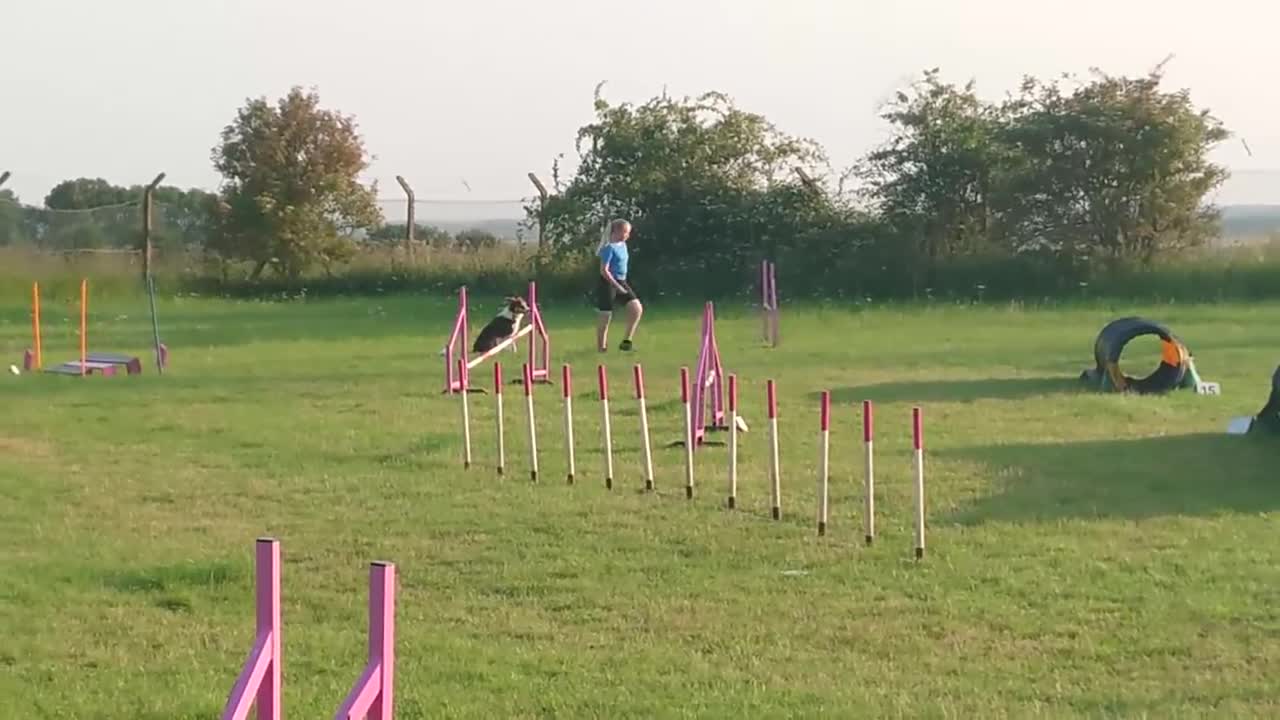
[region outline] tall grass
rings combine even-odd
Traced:
[[[936,274],[929,286],[915,292],[881,283],[868,292],[862,282],[851,279],[848,287],[831,287],[802,268],[780,268],[782,300],[806,298],[880,302],[905,299],[958,301],[1015,300],[1034,303],[1084,299],[1108,299],[1163,302],[1205,302],[1280,298],[1280,237],[1264,240],[1203,248],[1158,262],[1152,268],[1097,271],[1086,281],[1066,281],[1048,268],[1031,265],[1024,260],[967,258],[952,262]],[[476,250],[420,248],[409,258],[398,248],[372,248],[361,251],[350,262],[331,268],[316,268],[296,280],[269,275],[251,279],[251,264],[221,262],[194,252],[156,253],[153,266],[159,294],[188,294],[263,299],[338,296],[375,296],[408,293],[450,293],[463,284],[479,293],[517,293],[535,276],[544,297],[586,297],[591,290],[595,270],[592,258],[542,258],[532,247],[507,245]],[[131,252],[51,253],[24,247],[0,248],[0,292],[8,296],[28,292],[33,280],[41,282],[42,293],[72,296],[81,278],[89,278],[96,298],[141,294],[143,290],[141,256]],[[723,294],[726,286],[739,288],[730,294],[750,298],[757,292],[751,277],[728,283],[691,270],[664,279],[665,295],[703,298]]]

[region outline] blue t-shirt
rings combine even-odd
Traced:
[[[629,253],[626,242],[613,242],[605,245],[600,251],[599,255],[602,261],[606,264],[613,277],[618,280],[625,280],[627,276]]]

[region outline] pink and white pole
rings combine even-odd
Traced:
[[[369,584],[369,635],[368,660],[364,670],[335,715],[335,720],[393,720],[394,692],[396,566],[390,563],[376,562],[371,565]]]
[[[738,444],[737,409],[737,379],[735,374],[729,374],[728,379],[728,401],[729,427],[728,455],[729,461],[729,492],[726,506],[731,510],[736,508],[738,475],[737,466]]]
[[[767,381],[767,399],[770,450],[769,469],[769,476],[771,484],[772,517],[776,520],[781,520],[781,514],[780,462],[776,389],[775,381],[771,379]]]
[[[460,380],[462,420],[463,424],[463,454],[464,470],[470,468],[472,457],[470,422],[468,377],[465,373],[465,360],[459,359],[456,364],[457,370]]]
[[[912,410],[915,470],[915,558],[920,559],[924,558],[925,548],[925,526],[924,461],[922,411],[918,406]]]
[[[572,405],[572,377],[570,365],[566,364],[562,366],[562,383],[565,415],[564,419],[566,439],[567,465],[567,484],[574,484],[576,466],[575,459]]]
[[[651,443],[644,386],[644,378],[641,364],[635,364],[633,370],[634,388],[638,406],[644,457],[644,478],[646,491],[652,491],[655,487],[655,481],[653,468]]]
[[[256,702],[258,720],[282,720],[281,691],[282,687],[281,596],[281,569],[279,540],[271,538],[259,538],[255,550],[256,638],[250,655],[235,683],[222,713],[221,720],[246,720]]]
[[[685,438],[684,447],[685,463],[686,497],[692,499],[694,495],[694,476],[693,453],[695,440],[692,410],[690,400],[689,371],[687,367],[682,367],[680,372],[681,382],[681,399],[684,409],[684,417],[685,425],[684,430]]]
[[[538,459],[536,433],[536,418],[534,409],[532,367],[526,362],[523,366],[523,387],[526,400],[529,448],[530,472],[531,482],[538,482]]]
[[[613,456],[613,448],[608,393],[608,387],[606,370],[603,365],[598,365],[597,370],[599,398],[601,402],[605,465],[605,488],[611,490],[613,486],[614,469]]]
[[[874,410],[873,403],[868,400],[863,402],[863,432],[865,453],[864,524],[866,545],[872,545],[875,535],[874,466],[873,436],[874,424]]]
[[[830,456],[829,452],[830,438],[830,391],[823,391],[821,395],[819,459],[818,466],[818,493],[817,532],[820,537],[825,535],[829,517],[829,466]]]
[[[495,397],[496,415],[497,475],[501,477],[505,472],[505,446],[504,413],[502,388],[503,384],[501,364],[495,362],[493,376]]]

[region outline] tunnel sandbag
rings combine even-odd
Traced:
[[[1165,326],[1139,317],[1126,317],[1112,321],[1101,330],[1094,344],[1095,368],[1082,373],[1082,380],[1104,391],[1144,394],[1161,394],[1182,388],[1193,388],[1200,392],[1216,394],[1216,384],[1202,383],[1196,371],[1191,353],[1187,346]],[[1120,368],[1120,361],[1126,346],[1135,339],[1144,336],[1157,336],[1161,342],[1161,361],[1148,376],[1132,377],[1124,374]]]
[[[1267,403],[1255,418],[1250,428],[1250,432],[1268,432],[1274,434],[1280,434],[1280,367],[1278,367],[1273,376],[1270,396]]]

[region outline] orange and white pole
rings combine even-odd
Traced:
[[[735,374],[729,374],[728,379],[728,393],[729,437],[728,446],[729,468],[729,491],[727,503],[727,508],[732,509],[736,507],[738,474],[737,469],[738,439],[737,416],[737,379]]]
[[[781,500],[779,444],[777,413],[776,386],[774,380],[770,379],[767,383],[767,398],[770,449],[769,476],[771,483],[772,517],[776,520],[781,520]]]
[[[863,430],[865,454],[864,521],[865,541],[868,546],[873,543],[875,535],[874,475],[873,442],[874,413],[873,403],[868,400],[863,402]]]
[[[825,535],[828,522],[829,504],[829,450],[830,428],[830,391],[823,391],[821,395],[820,420],[820,434],[818,472],[818,495],[817,532],[819,536]]]
[[[567,465],[567,484],[573,484],[575,475],[575,456],[572,406],[572,380],[571,367],[565,363],[562,367],[562,381],[565,417],[564,417],[566,441]]]
[[[534,410],[534,401],[532,387],[532,367],[526,362],[523,366],[523,387],[526,400],[529,442],[530,476],[533,482],[538,482],[538,462],[536,432],[536,418]]]
[[[644,458],[644,478],[646,491],[652,491],[655,487],[650,434],[647,413],[647,407],[644,388],[644,378],[641,364],[634,364],[633,374],[635,394],[638,404]]]
[[[925,550],[924,462],[923,443],[922,410],[916,406],[913,410],[913,432],[915,464],[915,557],[919,559],[923,558]]]
[[[469,402],[468,398],[469,390],[467,383],[468,379],[466,375],[462,374],[465,369],[465,360],[459,359],[456,364],[460,379],[462,421],[463,425],[463,454],[464,470],[470,468],[472,457]]]
[[[613,460],[613,448],[608,395],[608,389],[606,369],[603,365],[598,365],[597,371],[599,396],[601,403],[603,418],[602,427],[603,431],[605,466],[605,488],[612,490],[614,473]]]
[[[694,438],[692,414],[690,399],[689,371],[687,367],[682,367],[680,372],[681,382],[681,399],[684,409],[684,434],[686,497],[692,499],[694,495],[694,479],[693,450]]]
[[[497,475],[501,477],[505,472],[505,446],[504,413],[502,387],[503,386],[501,364],[494,363],[494,382],[496,414]]]
[[[42,369],[42,351],[39,286],[38,282],[34,282],[32,290],[32,305],[33,309],[32,318],[34,348],[34,366],[37,370]]]
[[[88,298],[87,279],[82,279],[81,286],[80,321],[80,375],[83,376],[87,374],[87,308]]]

